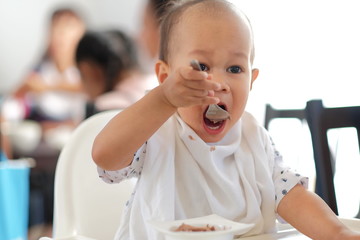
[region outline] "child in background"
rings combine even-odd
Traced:
[[[101,32],[87,32],[82,38],[77,46],[76,55],[76,62],[81,75],[85,91],[89,99],[89,102],[86,115],[88,117],[97,112],[105,110],[116,109],[124,109],[144,96],[146,91],[152,89],[154,84],[151,84],[150,80],[140,69],[137,54],[136,47],[132,39],[126,34],[118,30],[110,30]]]
[[[100,133],[95,140],[92,153],[100,174],[104,181],[111,183],[119,182],[125,178],[138,177],[136,189],[128,203],[115,239],[147,239],[152,240],[164,238],[147,224],[149,220],[165,221],[183,219],[215,214],[237,222],[253,223],[254,227],[245,236],[276,232],[275,218],[283,219],[311,238],[319,240],[342,239],[360,239],[360,235],[353,233],[341,223],[326,204],[316,195],[306,190],[307,178],[293,172],[283,164],[281,156],[274,146],[268,134],[249,113],[244,111],[250,91],[259,73],[258,69],[253,69],[254,51],[253,33],[248,18],[228,2],[220,0],[191,0],[174,6],[163,20],[161,29],[160,59],[156,64],[156,72],[160,85],[151,91],[140,100],[114,117]],[[218,122],[205,116],[210,104],[217,104],[230,113],[230,118]],[[201,71],[195,70],[189,65],[192,59],[199,59]]]
[[[10,126],[7,130],[13,151],[13,158],[19,158],[25,156],[35,158],[39,164],[30,173],[30,191],[29,214],[30,235],[36,233],[40,226],[50,230],[53,219],[53,185],[56,162],[60,151],[74,128],[83,118],[83,107],[85,103],[79,73],[75,65],[74,57],[76,45],[84,33],[86,25],[84,20],[77,10],[67,7],[61,7],[54,10],[49,17],[48,27],[44,52],[37,63],[25,77],[23,81],[4,103],[3,114],[5,121],[8,121]]]

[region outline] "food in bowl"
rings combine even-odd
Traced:
[[[212,225],[207,224],[204,226],[195,226],[183,223],[173,231],[178,232],[203,232],[216,231],[215,226],[210,226]]]
[[[162,221],[150,220],[149,223],[158,231],[163,234],[166,240],[232,240],[235,234],[237,235],[241,235],[249,231],[255,224],[248,224],[235,222],[219,216],[215,214],[211,215],[195,218],[178,220],[170,221]],[[213,227],[216,229],[213,231],[174,231],[183,224],[190,225],[193,227]]]

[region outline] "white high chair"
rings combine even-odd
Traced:
[[[99,113],[87,119],[77,127],[63,149],[59,157],[56,169],[55,179],[54,208],[54,222],[53,235],[54,239],[72,238],[75,236],[84,236],[92,239],[103,240],[108,240],[113,239],[120,222],[120,218],[123,207],[130,196],[134,186],[134,181],[127,180],[118,184],[108,184],[104,182],[98,177],[97,168],[91,157],[91,150],[94,138],[110,119],[118,113],[118,109]]]

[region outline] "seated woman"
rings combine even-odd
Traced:
[[[24,102],[25,114],[24,118],[37,121],[42,123],[43,127],[64,124],[70,122],[77,125],[78,108],[75,108],[75,103],[79,103],[76,106],[82,106],[83,102],[81,91],[81,83],[79,73],[75,66],[74,57],[75,50],[79,40],[85,32],[85,24],[81,16],[74,10],[70,8],[61,8],[55,10],[50,17],[46,48],[45,53],[41,59],[27,75],[21,85],[17,88],[13,94],[14,97]]]
[[[89,98],[89,102],[86,115],[87,118],[96,112],[113,109],[122,109],[127,107],[141,98],[145,93],[156,85],[147,75],[143,73],[139,66],[135,42],[129,36],[123,32],[118,30],[110,30],[99,32],[88,32],[83,36],[78,45],[76,52],[76,62],[82,78],[84,89]]]

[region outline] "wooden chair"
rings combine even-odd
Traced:
[[[329,108],[325,108],[321,100],[312,100],[307,102],[306,109],[306,119],[311,133],[317,179],[316,180],[316,193],[325,200],[325,201],[336,214],[338,213],[334,183],[334,179],[335,165],[330,150],[327,136],[327,132],[329,129],[349,127],[355,127],[357,132],[360,149],[360,107],[349,107]],[[356,217],[360,219],[360,209]]]

